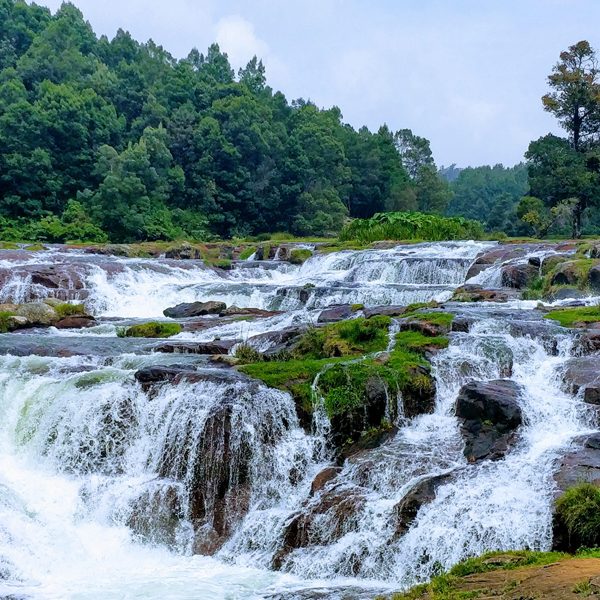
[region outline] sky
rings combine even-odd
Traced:
[[[73,0],[98,33],[112,37],[119,27],[129,31],[138,41],[152,39],[177,57],[185,57],[193,46],[203,52],[215,40],[227,54],[236,70],[256,54],[265,63],[269,86],[285,93],[289,100],[304,97],[323,107],[339,106],[347,123],[376,129],[385,122],[393,130],[408,128],[430,140],[437,165],[472,166],[501,163],[508,166],[521,161],[530,141],[550,132],[561,132],[551,115],[543,111],[540,98],[547,90],[547,77],[562,50],[584,38],[600,50],[600,0],[293,0]],[[55,10],[62,0],[35,0]]]

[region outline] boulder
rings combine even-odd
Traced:
[[[595,265],[590,269],[588,277],[589,285],[592,291],[596,292],[600,292],[600,265]]]
[[[335,543],[347,532],[355,530],[359,524],[360,514],[365,504],[365,498],[362,492],[357,488],[352,488],[341,485],[328,487],[308,501],[297,514],[293,516],[285,526],[281,547],[276,553],[272,562],[272,567],[277,570],[282,568],[288,555],[297,549],[320,545],[327,545]],[[327,527],[322,527],[323,521],[327,521]]]
[[[587,329],[578,336],[575,347],[578,354],[587,355],[600,352],[600,330],[596,329]]]
[[[366,318],[369,318],[373,316],[385,316],[394,317],[402,315],[407,312],[407,307],[400,305],[393,305],[389,306],[385,306],[369,307],[364,309],[363,313]]]
[[[539,272],[536,266],[529,264],[509,264],[501,268],[501,278],[502,286],[519,290],[527,287],[535,277],[537,277]]]
[[[482,286],[473,284],[467,284],[456,289],[452,298],[452,301],[463,302],[507,302],[510,297],[508,293],[503,290],[482,288]]]
[[[169,259],[182,260],[197,260],[203,258],[198,248],[194,248],[190,243],[182,243],[180,246],[171,248],[165,252],[165,258]]]
[[[393,513],[395,524],[394,540],[406,533],[416,518],[419,510],[424,505],[432,502],[435,498],[438,487],[449,481],[452,475],[450,473],[427,477],[415,485],[394,508]]]
[[[476,320],[475,318],[461,315],[454,318],[451,327],[451,331],[454,332],[468,333],[471,327]]]
[[[568,359],[563,376],[563,380],[568,391],[576,394],[581,392],[584,401],[589,404],[600,405],[600,355],[587,356]]]
[[[600,433],[596,433],[591,435],[582,437],[575,440],[572,447],[567,454],[562,457],[557,466],[554,477],[559,492],[563,492],[576,485],[583,482],[588,482],[600,487]]]
[[[193,354],[206,355],[217,355],[228,354],[232,347],[240,340],[217,340],[210,342],[166,342],[159,344],[154,347],[154,351],[166,353]]]
[[[322,490],[330,481],[334,480],[341,471],[341,467],[327,467],[318,473],[315,477],[311,485],[311,490],[310,492],[311,496],[316,494]]]
[[[399,323],[399,332],[410,331],[417,332],[427,337],[436,337],[446,335],[450,330],[450,325],[445,325],[433,323],[426,320],[419,319],[417,315],[406,319],[402,319]]]
[[[306,331],[307,327],[304,325],[296,326],[287,327],[280,330],[267,332],[253,336],[249,340],[252,346],[259,349],[264,349],[264,353],[268,356],[271,356],[287,350],[291,349],[301,335]]]
[[[19,305],[15,312],[16,316],[25,317],[31,326],[48,326],[52,325],[58,321],[59,317],[56,311],[49,305],[43,302],[32,302]]]
[[[351,317],[354,313],[351,305],[346,304],[346,305],[333,306],[323,310],[320,314],[317,320],[318,323],[331,323],[347,319]]]
[[[78,329],[87,328],[97,325],[96,321],[93,316],[85,315],[77,315],[73,316],[69,316],[62,319],[55,323],[54,326],[59,329]]]
[[[574,286],[558,286],[551,289],[548,295],[548,299],[552,301],[572,299],[581,299],[586,298],[590,294]]]
[[[204,302],[183,303],[173,307],[168,308],[162,312],[166,317],[173,318],[185,318],[201,316],[212,314],[219,314],[226,310],[227,307],[225,303],[216,301],[210,301]]]
[[[517,399],[521,392],[520,386],[511,380],[496,380],[486,382],[478,381],[470,382],[462,387],[455,404],[455,415],[459,419],[461,434],[465,443],[464,454],[469,462],[475,462],[485,459],[496,460],[502,458],[514,440],[515,431],[522,424],[522,413]]]
[[[238,316],[247,316],[261,318],[265,318],[275,316],[282,313],[279,311],[273,311],[256,308],[242,308],[235,306],[231,306],[220,312],[219,316],[223,317]]]

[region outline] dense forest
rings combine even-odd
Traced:
[[[345,124],[339,108],[322,109],[304,99],[290,101],[267,85],[264,65],[256,56],[236,74],[216,43],[204,54],[195,49],[181,61],[153,42],[139,43],[121,29],[112,40],[97,36],[78,9],[67,2],[56,12],[19,0],[0,0],[0,238],[5,240],[88,241],[121,241],[252,236],[282,231],[301,236],[336,235],[348,218],[368,218],[380,212],[413,211],[478,219],[488,231],[511,235],[565,233],[573,222],[573,234],[600,230],[600,220],[590,208],[598,202],[598,119],[600,99],[595,53],[585,41],[565,52],[549,79],[554,91],[543,99],[545,108],[557,116],[570,136],[565,139],[550,135],[532,143],[526,156],[529,162],[512,167],[437,168],[428,141],[407,129],[393,132],[384,124],[375,132]],[[579,102],[580,118],[572,118],[574,102]]]
[[[302,99],[291,102],[267,85],[263,63],[255,57],[236,75],[218,45],[212,45],[204,55],[194,49],[187,58],[178,61],[154,42],[139,43],[122,30],[111,40],[97,37],[78,9],[67,3],[53,15],[45,8],[19,0],[0,0],[0,206],[2,238],[78,239],[151,240],[179,237],[242,236],[283,230],[299,235],[326,235],[339,231],[346,217],[368,217],[380,211],[401,210],[444,211],[451,195],[447,183],[438,177],[428,142],[406,130],[392,132],[384,125],[375,133],[344,124],[339,108],[323,110]]]

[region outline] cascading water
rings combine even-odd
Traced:
[[[319,411],[320,425],[308,434],[300,426],[291,396],[207,364],[201,357],[154,354],[146,343],[117,339],[110,319],[90,330],[4,335],[0,363],[0,597],[57,599],[164,598],[298,598],[308,589],[330,599],[350,588],[355,599],[419,582],[465,557],[492,549],[549,548],[553,464],[573,438],[594,427],[586,405],[560,389],[560,373],[574,341],[565,331],[541,321],[531,303],[509,303],[503,306],[450,307],[474,319],[469,332],[452,334],[449,347],[433,358],[438,397],[434,413],[399,422],[396,435],[378,448],[347,460],[336,477],[316,493],[311,493],[311,481],[330,462],[326,449],[327,419]],[[197,262],[108,258],[54,251],[0,262],[0,268],[9,271],[0,292],[2,301],[23,301],[48,295],[85,300],[98,316],[126,319],[157,318],[167,306],[194,300],[221,300],[231,305],[286,311],[264,319],[228,322],[177,337],[190,340],[241,339],[315,318],[323,307],[341,303],[375,305],[446,299],[464,281],[476,255],[493,244],[456,242],[314,256],[300,267],[278,262],[241,262],[230,272],[215,271]],[[520,403],[525,418],[516,445],[503,461],[467,464],[452,406],[464,382],[508,378],[523,386]],[[408,530],[399,535],[394,518],[397,505],[416,484],[435,477],[440,479],[434,499],[422,507]],[[315,538],[310,545],[281,554],[285,526],[301,514],[313,514]],[[159,381],[145,386],[133,377],[138,370],[159,365],[180,377],[176,386]],[[80,356],[36,356],[36,348],[52,339],[67,340]],[[10,348],[26,344],[28,337],[35,340],[30,356],[16,357]],[[45,278],[61,276],[59,284],[50,288],[32,267],[42,264]],[[527,322],[535,322],[537,335],[528,334]],[[323,511],[323,497],[337,500]]]

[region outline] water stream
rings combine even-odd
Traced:
[[[552,466],[575,437],[595,427],[585,404],[560,389],[560,373],[572,350],[573,338],[565,331],[541,319],[532,302],[449,308],[476,319],[469,332],[452,334],[449,347],[433,358],[437,395],[435,413],[397,422],[398,433],[381,447],[346,461],[336,479],[317,494],[310,494],[313,477],[330,464],[325,441],[327,422],[307,433],[301,426],[291,396],[211,366],[201,357],[153,353],[149,342],[117,339],[116,326],[141,319],[161,318],[163,309],[183,301],[222,300],[229,305],[284,311],[262,320],[215,322],[214,327],[179,334],[181,340],[243,339],[316,319],[324,307],[344,303],[370,306],[450,299],[453,289],[464,283],[474,258],[493,243],[455,242],[317,255],[299,267],[280,261],[240,263],[229,273],[211,269],[197,262],[100,257],[59,250],[0,259],[0,270],[6,269],[0,300],[22,302],[54,294],[85,301],[102,322],[91,330],[48,330],[0,335],[0,568],[0,598],[107,599],[367,598],[419,582],[467,557],[492,549],[528,548],[547,549],[551,543]],[[524,423],[516,447],[501,461],[467,465],[452,404],[464,382],[508,377],[520,384]],[[328,492],[350,498],[353,514],[341,523],[335,509],[318,514],[318,536],[311,545],[288,552],[278,570],[271,569],[287,525],[296,515],[312,511]],[[424,505],[404,536],[395,535],[393,514],[397,504],[416,483],[434,475],[447,475],[431,504]],[[199,369],[200,377],[148,390],[133,377],[141,367],[183,364]],[[59,291],[35,281],[39,268],[69,272]],[[75,355],[64,355],[63,348],[76,349]],[[524,325],[534,323],[536,336]]]

